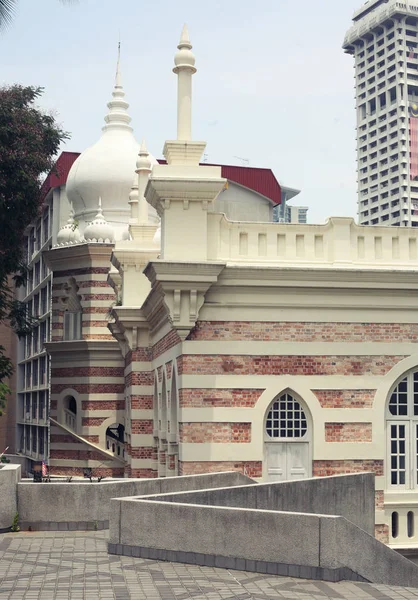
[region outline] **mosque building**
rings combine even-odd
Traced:
[[[376,534],[384,541],[405,547],[418,544],[413,521],[418,512],[418,262],[417,233],[414,229],[359,226],[350,218],[331,218],[323,225],[274,223],[273,210],[280,202],[280,187],[271,171],[200,163],[206,144],[192,137],[192,77],[197,68],[186,26],[176,52],[174,72],[178,79],[177,139],[165,141],[164,160],[157,160],[134,137],[119,71],[100,141],[77,156],[62,157],[64,177],[48,186],[47,197],[59,214],[60,230],[51,232],[42,254],[49,278],[52,307],[49,342],[45,344],[50,364],[49,467],[53,474],[82,475],[87,468],[105,476],[162,477],[237,469],[259,480],[281,480],[370,470],[376,474]]]

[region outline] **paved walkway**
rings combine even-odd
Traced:
[[[228,599],[251,600],[293,599],[308,600],[344,599],[377,600],[401,600],[418,598],[418,589],[405,588],[347,582],[333,583],[318,582],[211,568],[107,555],[106,547],[107,532],[54,532],[6,534],[0,536],[0,600],[38,599],[43,600],[55,599],[118,600],[189,600],[224,600]]]

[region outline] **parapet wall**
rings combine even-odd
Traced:
[[[223,214],[208,213],[209,240],[208,257],[211,260],[248,264],[250,262],[273,265],[309,266],[313,268],[328,268],[383,269],[387,268],[405,270],[415,269],[418,265],[418,235],[412,228],[390,228],[383,226],[366,227],[357,225],[352,218],[332,217],[323,225],[240,222],[229,221]]]
[[[375,520],[375,506],[369,501],[374,494],[374,476],[369,473],[361,473],[274,483],[264,483],[215,489],[179,492],[172,494],[157,495],[149,498],[158,501],[264,510],[287,511],[342,516],[368,533],[374,536]]]
[[[21,477],[21,466],[13,464],[0,465],[0,532],[9,529],[15,516],[18,511],[17,502],[17,487]]]
[[[254,483],[251,479],[237,472],[155,479],[135,479],[105,480],[98,482],[81,481],[38,483],[21,481],[16,488],[20,529],[45,530],[68,530],[105,529],[109,527],[110,499],[128,496],[148,495],[211,487],[243,485]]]
[[[373,530],[374,492],[373,474],[358,474],[290,482],[250,485],[245,489],[241,487],[163,494],[137,498],[119,498],[111,501],[109,552],[115,554],[297,577],[338,581],[342,579],[418,587],[418,567],[377,540],[367,532]],[[366,531],[346,519],[347,515],[368,530]],[[339,510],[339,515],[323,514],[331,510]],[[297,512],[294,507],[305,507],[305,512]]]

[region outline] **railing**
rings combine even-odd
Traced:
[[[337,267],[363,269],[383,269],[389,267],[404,270],[418,268],[418,231],[411,228],[396,229],[385,227],[364,227],[356,225],[351,218],[331,218],[325,225],[305,225],[297,224],[229,222],[223,214],[209,213],[208,218],[208,259],[236,263],[262,263],[280,265],[304,265],[314,268],[333,268]]]
[[[76,428],[76,415],[70,411],[66,409],[64,409],[64,423],[68,428],[73,430],[74,432]]]

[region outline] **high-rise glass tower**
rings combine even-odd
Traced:
[[[358,220],[362,225],[418,226],[418,0],[370,0],[353,14],[353,24],[346,35],[343,46],[345,52],[354,55],[355,83],[355,94],[357,122]]]

